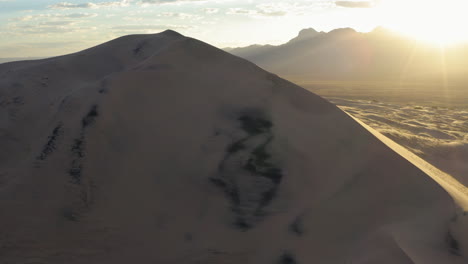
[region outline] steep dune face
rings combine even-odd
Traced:
[[[39,61],[0,64],[2,112],[0,127],[1,157],[0,162],[0,263],[11,263],[231,263],[463,263],[463,246],[449,230],[450,220],[455,213],[453,202],[446,192],[422,172],[388,148],[340,110],[320,97],[264,71],[252,64],[196,40],[168,31],[155,35],[127,36],[76,54]]]

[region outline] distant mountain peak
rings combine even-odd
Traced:
[[[332,34],[342,34],[357,33],[357,31],[355,29],[347,27],[348,28],[338,28],[333,30],[327,33]]]
[[[316,37],[316,36],[321,33],[312,28],[306,28],[308,29],[304,29],[299,32],[298,36],[290,40],[289,43],[306,40],[309,39]]]
[[[306,28],[308,29],[303,29],[300,31],[298,36],[301,37],[302,35],[302,37],[306,36],[310,36],[318,34],[319,32],[312,28]]]

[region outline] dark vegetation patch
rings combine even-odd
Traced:
[[[64,97],[61,101],[59,105],[59,108],[60,110],[64,109],[65,106],[69,99],[69,96],[65,96],[67,97]]]
[[[66,219],[70,221],[79,221],[80,218],[85,211],[90,208],[93,200],[93,192],[96,187],[91,178],[83,179],[84,162],[83,161],[86,155],[86,133],[90,126],[94,124],[98,115],[98,109],[97,105],[93,105],[83,118],[81,120],[81,127],[78,136],[74,138],[70,147],[71,157],[71,163],[67,172],[70,177],[70,183],[74,185],[73,189],[74,195],[77,199],[73,203],[73,204],[61,210],[61,215]]]
[[[82,168],[81,160],[75,159],[72,162],[71,169],[70,167],[69,174],[72,178],[72,183],[77,184],[81,184]]]
[[[253,227],[253,225],[247,221],[248,220],[241,216],[240,216],[235,220],[234,225],[235,227],[243,231],[247,231]]]
[[[144,41],[139,42],[133,49],[132,51],[134,56],[139,57],[141,57],[143,54],[143,52],[148,43],[148,40],[142,40]]]
[[[108,81],[105,79],[101,81],[100,89],[97,91],[101,94],[104,94],[108,92]]]
[[[71,149],[72,153],[76,156],[81,158],[84,157],[84,151],[83,153],[84,143],[84,137],[83,134],[80,138],[74,139],[74,142]]]
[[[46,143],[43,147],[41,152],[37,158],[39,160],[45,160],[49,155],[53,153],[57,146],[56,143],[58,139],[63,133],[63,124],[59,123],[52,131],[50,135],[49,134],[48,139]]]
[[[24,98],[20,96],[18,96],[11,98],[3,96],[0,95],[0,107],[5,108],[6,108],[6,110],[2,110],[7,112],[8,117],[10,121],[13,121],[17,120],[22,105],[24,105]]]
[[[16,105],[24,105],[24,98],[20,96],[15,96],[17,97],[12,98],[12,103]]]
[[[240,128],[248,135],[240,140],[235,141],[227,146],[225,156],[219,165],[218,176],[210,179],[210,181],[224,192],[231,205],[231,210],[235,215],[234,226],[243,231],[253,228],[256,222],[266,215],[265,209],[274,199],[279,188],[283,174],[282,169],[272,161],[272,156],[269,151],[269,147],[273,140],[273,134],[271,130],[273,123],[267,119],[259,112],[255,112],[247,114],[243,114],[237,119],[240,124]],[[242,188],[237,182],[244,182],[244,184],[251,185],[247,188]]]
[[[44,76],[40,78],[42,79],[41,80],[40,83],[41,81],[41,85],[42,87],[46,87],[48,86],[49,78],[50,77]]]
[[[61,213],[61,214],[66,220],[70,221],[77,222],[79,218],[78,214],[74,212],[71,208],[62,208]]]
[[[219,188],[223,190],[223,191],[227,196],[230,201],[232,206],[232,210],[236,210],[240,205],[240,196],[238,188],[236,188],[234,184],[227,184],[223,179],[217,178],[210,178],[210,181],[214,184]]]
[[[269,161],[271,156],[266,150],[267,145],[269,145],[273,137],[269,137],[267,141],[255,148],[247,162],[244,167],[244,169],[251,172],[251,173],[265,177],[271,180],[276,184],[280,183],[283,175],[281,169],[278,168],[273,164]]]
[[[1,97],[0,95],[0,106],[3,107],[16,106],[20,106],[25,104],[24,99],[24,98],[20,96],[12,97],[14,98]]]
[[[82,170],[82,159],[84,156],[84,148],[85,140],[84,131],[83,128],[79,138],[74,139],[72,147],[71,146],[71,151],[74,158],[73,158],[70,170],[69,169],[69,174],[72,178],[72,183],[76,184],[80,184],[81,182]]]
[[[244,149],[245,149],[244,141],[246,141],[243,139],[238,141],[237,141],[228,146],[227,151],[229,153],[235,153],[240,151]]]
[[[263,118],[245,114],[239,117],[239,121],[241,122],[241,128],[246,132],[251,135],[256,135],[258,134],[270,132],[270,130],[273,125],[270,121]]]
[[[261,216],[265,215],[264,210],[263,212],[264,207],[268,206],[273,200],[275,197],[278,189],[278,185],[276,183],[274,186],[267,190],[263,192],[261,192],[260,200],[259,200],[257,209],[254,215]]]
[[[289,228],[290,232],[294,234],[294,235],[301,236],[304,234],[304,229],[302,220],[300,216],[299,216],[290,224]]]
[[[280,257],[278,264],[296,264],[298,263],[295,258],[291,253],[285,252]]]
[[[85,151],[86,139],[85,135],[86,133],[86,129],[95,122],[95,120],[98,115],[97,105],[93,105],[90,110],[83,118],[81,122],[82,127],[81,128],[80,134],[78,138],[74,139],[73,143],[71,147],[71,151],[73,158],[70,168],[68,172],[72,179],[72,183],[77,184],[81,184],[81,182],[83,167],[82,161],[85,156]]]
[[[95,121],[95,119],[98,115],[97,109],[97,105],[93,105],[89,112],[88,113],[82,120],[82,128],[84,129],[90,125]]]
[[[450,231],[447,233],[446,240],[446,241],[449,247],[451,253],[455,255],[460,256],[460,247],[459,243],[453,236]]]
[[[134,55],[136,55],[140,52],[142,47],[141,46],[137,46],[133,51]]]

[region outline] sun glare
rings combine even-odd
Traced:
[[[464,41],[468,41],[468,31],[465,29],[468,24],[468,17],[466,13],[468,10],[468,1],[464,0],[446,0],[442,1],[438,0],[382,0],[378,8],[379,9],[384,26],[420,40],[445,45],[455,44]]]

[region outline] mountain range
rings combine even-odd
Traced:
[[[311,81],[355,81],[400,83],[404,82],[421,83],[438,83],[450,87],[460,87],[467,80],[468,72],[468,46],[463,44],[446,47],[424,43],[383,28],[378,28],[368,33],[362,33],[350,28],[336,29],[327,33],[314,30],[310,28],[302,30],[297,37],[286,43],[278,46],[266,45],[257,45],[241,48],[227,49],[231,53],[247,59],[268,70],[294,81],[304,82]]]

